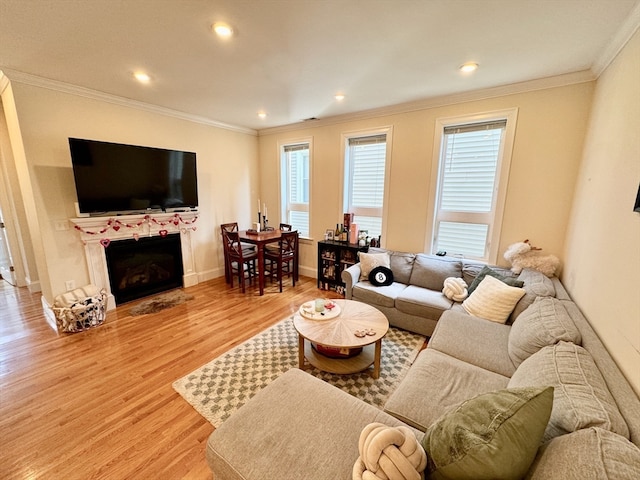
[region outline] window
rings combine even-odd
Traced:
[[[386,196],[386,182],[389,165],[388,157],[390,129],[355,136],[344,136],[345,150],[344,212],[354,213],[354,222],[360,230],[368,230],[369,237],[377,237],[383,234],[384,201]]]
[[[437,122],[438,171],[432,236],[430,248],[431,252],[446,251],[448,255],[460,255],[465,257],[494,263],[497,259],[497,251],[503,207],[515,125],[515,110],[501,115],[491,115]]]
[[[310,148],[310,142],[281,145],[281,213],[282,223],[291,224],[293,229],[298,231],[301,237],[309,237],[309,196]]]

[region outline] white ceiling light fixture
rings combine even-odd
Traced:
[[[259,111],[257,115],[258,115],[259,118],[264,119],[267,117],[267,113],[263,111]]]
[[[141,83],[146,84],[150,83],[151,79],[151,78],[147,73],[140,71],[136,71],[133,75],[136,80]]]
[[[341,101],[344,100],[345,96],[344,94],[340,93],[339,93],[334,96],[334,97],[337,101]]]
[[[476,63],[472,62],[469,62],[465,63],[459,67],[459,70],[464,73],[471,73],[478,69],[479,65]]]
[[[221,38],[230,38],[233,34],[233,28],[228,24],[224,22],[215,22],[212,27],[213,31]]]

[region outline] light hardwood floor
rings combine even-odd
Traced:
[[[31,294],[24,288],[14,288],[0,279],[0,479],[13,479],[209,479],[213,478],[205,461],[205,443],[214,428],[172,389],[173,382],[295,311],[306,300],[317,297],[340,298],[336,293],[317,290],[315,279],[302,276],[294,289],[287,280],[283,293],[278,293],[277,284],[267,286],[264,296],[260,297],[255,286],[249,286],[246,295],[227,286],[222,277],[184,290],[196,299],[154,314],[132,317],[128,310],[141,301],[123,305],[108,313],[106,321],[102,326],[77,334],[58,334],[45,322],[39,294]]]

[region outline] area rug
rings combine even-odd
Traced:
[[[153,313],[178,305],[195,298],[193,295],[189,295],[180,290],[178,290],[154,297],[139,304],[129,310],[130,315],[134,316]]]
[[[173,388],[204,417],[216,427],[264,387],[288,370],[298,366],[298,337],[291,318],[287,318],[271,327],[189,374],[173,383]],[[382,344],[381,367],[380,377],[374,380],[367,372],[348,375],[337,375],[320,371],[312,367],[307,372],[381,409],[388,397],[395,389],[424,344],[425,337],[391,327]]]

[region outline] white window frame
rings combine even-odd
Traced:
[[[500,238],[512,156],[518,112],[517,108],[507,109],[462,116],[437,118],[435,122],[434,143],[432,161],[432,169],[428,215],[428,229],[425,241],[425,251],[435,253],[436,217],[436,211],[439,199],[440,167],[445,127],[495,121],[507,120],[496,172],[493,210],[484,216],[484,220],[489,226],[487,237],[487,243],[486,256],[477,260],[493,264],[497,263],[499,243]]]
[[[309,232],[305,235],[300,235],[301,238],[311,238],[312,226],[312,221],[310,211],[310,205],[312,197],[313,173],[313,137],[308,137],[304,138],[278,142],[278,178],[280,187],[279,192],[280,218],[280,223],[288,223],[288,213],[291,207],[295,206],[295,211],[304,211],[308,213],[309,217]],[[307,204],[301,203],[289,204],[287,188],[288,180],[288,170],[285,163],[284,154],[285,147],[290,146],[300,145],[307,144],[309,149],[309,201]]]
[[[389,188],[391,167],[393,132],[393,126],[385,126],[373,129],[345,132],[341,133],[341,149],[342,155],[341,178],[341,183],[343,186],[341,193],[342,197],[340,203],[343,209],[342,212],[338,212],[338,217],[341,223],[343,217],[343,213],[354,213],[355,215],[374,216],[380,213],[381,219],[381,236],[382,246],[384,245],[387,237],[387,220],[389,200]],[[385,175],[383,191],[383,204],[382,209],[367,209],[351,208],[349,202],[349,190],[350,180],[347,175],[347,170],[349,166],[347,155],[350,139],[371,136],[378,136],[381,135],[386,135],[385,168]]]

